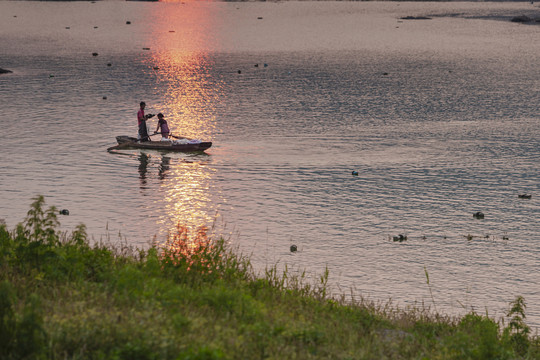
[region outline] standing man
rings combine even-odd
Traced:
[[[145,116],[144,110],[146,105],[144,101],[140,103],[140,108],[137,114],[138,122],[138,137],[139,141],[143,142],[146,141],[150,141],[150,140],[147,129],[146,120],[154,116],[150,114],[146,115]]]

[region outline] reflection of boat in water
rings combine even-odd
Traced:
[[[150,160],[150,156],[144,152],[141,152],[139,156],[138,155],[139,165],[138,170],[141,183],[141,189],[146,188],[147,180],[148,167],[151,163]],[[167,172],[170,168],[171,158],[166,156],[162,156],[158,169],[158,177],[160,180],[164,180]]]
[[[162,156],[160,165],[159,166],[159,179],[161,180],[165,179],[166,172],[170,169],[170,162],[171,158],[170,157]]]
[[[136,138],[127,136],[117,136],[116,139],[119,145],[108,149],[132,148],[156,150],[172,151],[177,152],[200,152],[204,151],[212,146],[212,142],[202,142],[193,140],[184,142],[174,141],[170,142],[160,141],[153,141],[139,142]]]
[[[138,158],[140,162],[138,170],[139,172],[141,183],[141,189],[142,187],[143,189],[146,184],[147,183],[146,178],[147,169],[149,161],[149,156],[142,152]]]

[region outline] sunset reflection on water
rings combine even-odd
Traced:
[[[194,162],[176,161],[168,167],[170,167],[167,174],[170,179],[162,184],[162,189],[164,193],[165,208],[163,213],[160,218],[160,222],[165,226],[168,232],[174,232],[178,226],[184,226],[189,235],[195,235],[196,231],[215,220],[216,214],[212,212],[213,204],[212,197],[210,193],[210,185],[212,177],[212,170],[203,162]]]
[[[172,50],[167,52],[157,52],[153,54],[153,62],[157,64],[156,69],[159,84],[164,87],[164,96],[162,100],[163,112],[173,135],[211,141],[215,128],[215,102],[219,100],[220,90],[214,83],[209,81],[210,76],[209,71],[212,65],[203,53],[189,53],[178,50]]]
[[[155,73],[161,95],[159,111],[163,113],[173,135],[197,139],[204,141],[211,141],[215,130],[216,114],[215,105],[219,100],[222,90],[217,81],[212,78],[213,61],[202,45],[208,41],[205,37],[205,29],[212,24],[211,16],[205,13],[205,7],[187,8],[179,4],[170,4],[165,12],[161,10],[152,16],[160,19],[157,25],[153,25],[150,40],[156,50],[152,51],[149,65]],[[185,154],[184,159],[177,157],[167,158],[163,156],[160,168],[160,189],[163,193],[165,206],[159,220],[161,231],[174,232],[180,226],[185,227],[190,234],[196,235],[197,230],[216,220],[216,210],[210,189],[215,169],[208,166],[209,155],[198,155],[194,156]],[[190,26],[186,26],[186,15]]]

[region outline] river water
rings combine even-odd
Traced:
[[[228,3],[209,2],[151,3],[111,2],[0,2],[0,66],[14,72],[0,77],[1,120],[0,163],[0,216],[11,228],[23,219],[34,196],[43,194],[48,204],[71,212],[59,218],[65,230],[84,222],[93,240],[122,241],[142,248],[154,240],[162,242],[177,224],[194,231],[207,224],[250,257],[257,271],[276,264],[317,276],[329,268],[329,283],[335,294],[344,293],[401,306],[425,305],[448,314],[462,314],[472,309],[499,319],[517,294],[526,297],[528,324],[540,326],[540,186],[539,182],[540,146],[540,26],[511,23],[512,15],[539,15],[539,4],[503,3],[300,2]],[[206,154],[172,154],[134,150],[107,152],[117,135],[136,135],[136,114],[140,100],[147,102],[147,113],[164,113],[174,133],[214,142]],[[402,20],[406,16],[426,16],[431,19]],[[391,240],[400,234],[408,237],[404,243]],[[472,217],[477,210],[485,214],[484,220]],[[288,250],[293,243],[299,248],[295,254]],[[519,194],[532,194],[531,199],[518,198]]]

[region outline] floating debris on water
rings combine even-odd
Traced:
[[[430,17],[422,16],[405,16],[400,18],[400,19],[405,20],[431,20],[431,18]]]
[[[524,15],[519,15],[521,16],[515,16],[509,21],[519,23],[524,23],[539,22],[539,19],[535,19]]]
[[[295,245],[291,245],[290,247],[290,251],[292,252],[296,252],[297,250],[297,246]]]
[[[92,53],[92,56],[98,56],[98,54],[99,53],[96,52]]]
[[[531,199],[532,195],[530,194],[520,194],[519,193],[518,198],[527,199]]]
[[[358,176],[358,171],[352,171],[352,175],[357,176]]]
[[[393,238],[392,238],[394,242],[402,242],[407,240],[407,236],[402,235],[404,234],[400,234],[397,236],[393,236]]]
[[[464,237],[467,241],[471,241],[475,239],[487,240],[492,242],[496,242],[498,240],[509,240],[509,238],[506,234],[501,236],[494,235],[492,234],[478,235],[470,234],[462,235],[463,239]]]
[[[419,240],[426,241],[430,240],[432,241],[436,241],[441,239],[448,240],[466,239],[467,241],[478,240],[488,241],[490,243],[499,241],[503,240],[506,241],[510,239],[505,231],[503,234],[483,233],[478,234],[470,233],[461,234],[453,236],[450,236],[442,234],[409,234],[407,235],[403,234],[393,235],[391,234],[387,235],[387,240],[394,242],[401,242]]]
[[[58,212],[62,215],[69,215],[69,210],[65,209],[63,209]]]
[[[126,25],[127,23],[128,25],[131,24],[131,21],[126,21]]]

